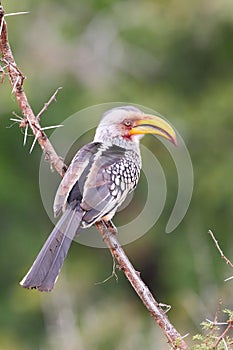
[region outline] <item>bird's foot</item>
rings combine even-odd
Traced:
[[[105,222],[106,227],[111,234],[117,235],[118,231],[116,227],[110,219],[109,221]]]
[[[116,235],[118,233],[117,229],[114,224],[110,221],[101,220],[101,221],[95,223],[95,224],[97,228],[101,233],[104,241],[107,239],[112,235]]]

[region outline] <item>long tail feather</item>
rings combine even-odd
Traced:
[[[68,207],[57,224],[54,228],[41,250],[29,271],[20,283],[22,287],[31,289],[32,288],[38,289],[40,291],[51,291],[53,288],[65,258],[67,254],[70,247],[72,241],[80,225],[82,215],[77,208]]]

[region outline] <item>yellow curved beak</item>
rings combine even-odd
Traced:
[[[159,117],[151,115],[143,115],[145,116],[141,119],[140,119],[135,122],[135,126],[131,129],[130,134],[131,135],[142,134],[155,134],[163,137],[171,142],[176,146],[177,146],[177,139],[176,134],[173,128],[166,121]]]

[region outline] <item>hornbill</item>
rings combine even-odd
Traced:
[[[141,166],[141,159],[139,143],[144,134],[157,134],[177,145],[175,130],[164,120],[157,116],[145,114],[140,110],[132,106],[122,106],[110,110],[104,113],[97,128],[93,142],[85,145],[75,155],[58,188],[54,202],[54,213],[56,217],[61,213],[63,214],[51,233],[29,271],[20,283],[23,288],[34,288],[40,291],[51,291],[53,288],[72,241],[80,229],[89,227],[102,219],[109,224],[117,209],[123,202],[129,193],[134,190],[138,183]]]

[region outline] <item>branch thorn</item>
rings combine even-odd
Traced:
[[[28,132],[28,124],[27,122],[25,129],[24,138],[23,144],[25,147],[27,138]]]
[[[5,14],[5,17],[15,16],[18,15],[23,15],[31,13],[28,11],[23,11],[21,12],[17,12]]]
[[[39,129],[36,134],[30,149],[29,153],[31,154],[33,150],[35,145],[40,133]]]

